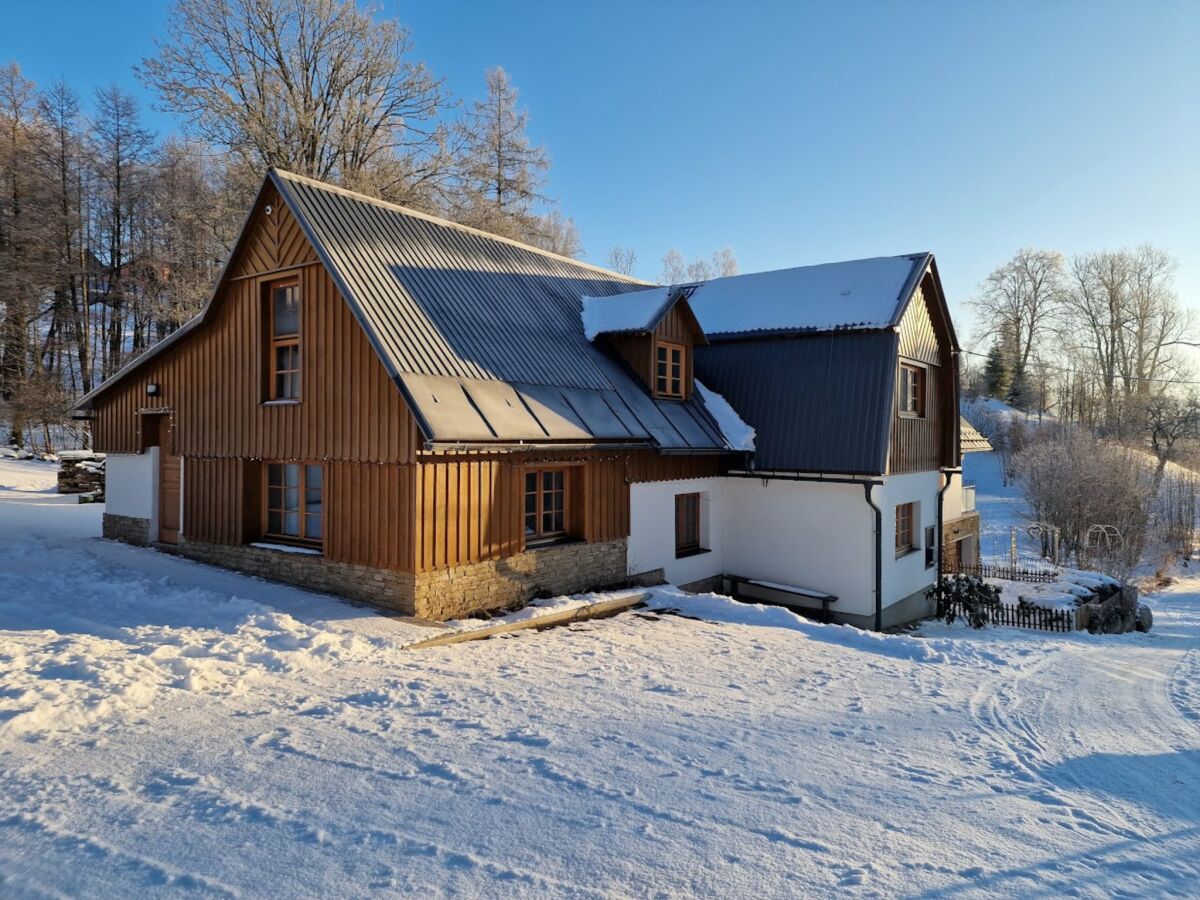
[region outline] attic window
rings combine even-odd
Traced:
[[[269,378],[267,395],[269,400],[298,400],[300,396],[300,284],[295,279],[270,283],[267,288],[270,343],[268,364]]]
[[[657,341],[655,345],[655,392],[658,397],[672,399],[685,399],[684,384],[687,349],[684,345],[665,341]]]
[[[926,371],[923,367],[902,363],[900,367],[899,392],[898,402],[900,416],[923,418],[926,413]]]

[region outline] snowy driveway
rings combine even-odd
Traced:
[[[429,651],[401,651],[401,623],[332,600],[89,538],[98,528],[99,509],[64,505],[52,497],[0,492],[0,896],[350,896],[384,892],[430,896],[825,896],[838,891],[864,896],[1197,896],[1200,886],[1200,581],[1155,598],[1155,633],[1102,638],[929,628],[927,638],[858,639],[835,627],[783,628],[632,615]]]

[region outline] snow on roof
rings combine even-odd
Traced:
[[[861,330],[890,327],[913,279],[914,269],[926,259],[925,253],[849,261],[724,277],[696,284],[686,297],[705,334],[803,330],[808,331]],[[651,330],[672,296],[672,287],[658,287],[607,297],[583,297],[583,319],[586,336],[590,340],[603,333]]]
[[[645,331],[650,330],[670,298],[670,288],[665,286],[604,297],[583,296],[582,318],[586,337],[589,341],[603,333]]]
[[[874,258],[725,277],[701,283],[687,299],[706,334],[735,333],[780,330],[805,330],[822,331],[885,328],[893,324],[902,296],[913,277],[914,270],[925,258],[924,254]]]
[[[735,450],[748,451],[755,451],[755,429],[745,422],[724,396],[708,388],[696,378],[695,387],[703,400],[706,408],[713,417],[730,447]]]

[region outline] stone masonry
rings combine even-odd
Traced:
[[[958,518],[943,522],[943,570],[952,571],[960,562],[958,541],[971,535],[975,535],[977,548],[979,546],[980,524],[980,517],[978,511],[964,514]]]
[[[181,555],[204,562],[321,592],[329,593],[413,615],[413,574],[329,560],[320,555],[290,552],[246,545],[221,544],[190,540],[182,535],[176,550]]]
[[[554,596],[616,585],[626,581],[626,539],[607,542],[558,544],[529,550],[514,556],[422,573],[416,577],[414,600],[415,614],[424,618],[439,620],[463,617],[473,613],[517,607],[538,596]]]
[[[181,537],[175,552],[195,560],[318,591],[326,592],[427,619],[438,620],[467,617],[473,614],[519,607],[535,597],[574,593],[631,582],[626,573],[626,540],[595,543],[574,542],[533,549],[510,557],[415,574],[333,561],[322,556],[243,545],[210,543]],[[105,514],[103,530],[106,537],[141,546],[148,545],[149,520]]]
[[[102,534],[105,538],[120,541],[138,546],[147,546],[149,542],[150,521],[148,519],[104,513],[102,523]]]

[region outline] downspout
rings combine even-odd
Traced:
[[[938,494],[937,517],[937,577],[940,578],[943,570],[943,559],[944,543],[943,539],[944,527],[944,496],[952,483],[953,476],[962,472],[961,468],[939,470],[940,474],[945,478],[945,482],[939,490]]]
[[[882,631],[882,509],[873,501],[872,494],[873,483],[864,483],[864,493],[866,502],[874,512],[875,523],[874,530],[874,580],[875,602],[874,629],[877,633]]]

